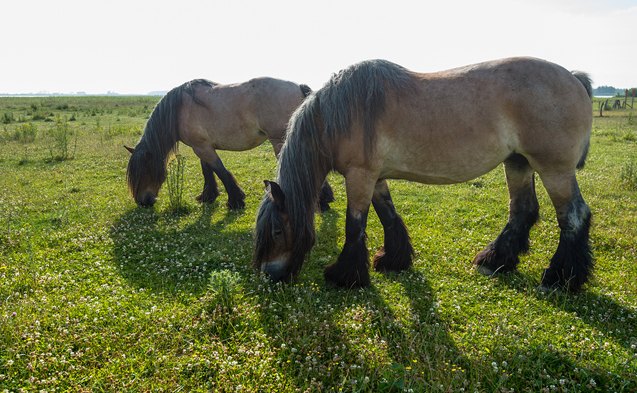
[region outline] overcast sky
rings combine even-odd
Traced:
[[[416,71],[430,72],[496,58],[525,55],[543,58],[573,69],[590,72],[596,86],[637,87],[637,0],[438,0],[434,1],[374,0],[263,1],[131,0],[94,1],[88,0],[3,0],[0,27],[0,93],[56,92],[139,93],[169,89],[193,78],[205,78],[222,83],[240,82],[257,76],[271,76],[308,84],[315,89],[320,88],[331,74],[353,63],[370,58],[384,58]]]

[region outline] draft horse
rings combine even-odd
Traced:
[[[490,171],[503,162],[510,199],[508,222],[498,237],[472,260],[480,272],[488,275],[516,270],[519,255],[529,249],[529,232],[540,214],[535,189],[535,172],[539,175],[555,208],[560,229],[559,245],[542,277],[541,287],[578,291],[589,278],[593,265],[589,241],[590,211],[581,194],[576,179],[576,170],[584,165],[589,145],[592,121],[590,79],[585,73],[571,72],[555,64],[535,58],[508,58],[435,73],[416,73],[388,61],[376,60],[358,63],[334,75],[323,88],[310,95],[291,117],[287,138],[280,155],[276,182],[266,181],[266,193],[257,215],[254,254],[254,266],[275,281],[292,279],[298,272],[315,239],[314,219],[311,208],[319,188],[329,171],[336,171],[345,177],[347,200],[344,246],[336,262],[325,268],[325,279],[339,286],[353,287],[370,285],[365,231],[370,201],[384,228],[384,246],[374,255],[373,266],[378,271],[400,271],[411,267],[413,250],[405,225],[393,205],[386,179],[401,179],[432,184],[449,184],[467,181]]]
[[[267,140],[271,142],[277,157],[283,144],[288,121],[293,112],[312,90],[306,85],[298,85],[292,82],[266,77],[252,79],[243,83],[224,85],[201,79],[189,81],[169,91],[154,108],[139,142],[135,148],[126,147],[131,154],[127,169],[127,182],[133,196],[138,205],[146,207],[154,205],[160,188],[167,176],[166,166],[179,141],[191,147],[200,160],[204,181],[203,191],[197,198],[201,203],[213,203],[219,195],[215,175],[219,177],[228,194],[227,206],[231,209],[243,209],[245,196],[231,172],[226,169],[216,150],[244,151],[255,148]],[[327,182],[321,190],[320,209],[326,210],[333,199],[331,188]]]

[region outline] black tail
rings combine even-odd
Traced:
[[[572,71],[573,76],[578,79],[585,89],[589,97],[592,98],[592,81],[589,75],[586,73],[578,71]],[[590,135],[587,142],[582,155],[576,167],[577,169],[581,169],[584,167],[585,163],[588,153],[590,145]]]
[[[572,71],[573,76],[577,78],[582,84],[586,90],[588,95],[588,96],[592,98],[592,81],[590,77],[587,73],[579,71]]]
[[[577,169],[582,169],[585,165],[586,160],[588,153],[590,145],[590,139],[589,139],[586,144],[584,151],[579,161],[576,166]]]

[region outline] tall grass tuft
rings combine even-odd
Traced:
[[[621,168],[620,175],[620,179],[624,187],[630,190],[637,191],[637,162],[633,160],[623,164],[625,165]]]
[[[13,113],[9,112],[5,112],[3,115],[1,120],[3,124],[9,124],[15,121],[15,119]]]
[[[52,161],[63,161],[74,158],[77,145],[77,135],[70,127],[66,118],[58,116],[55,121],[55,125],[48,130],[49,146],[50,155]]]
[[[37,126],[30,122],[31,123],[22,124],[17,127],[14,132],[13,136],[13,140],[17,141],[24,144],[34,142],[37,134]]]
[[[185,162],[186,158],[178,153],[175,158],[168,165],[168,171],[166,185],[169,197],[169,205],[171,211],[178,212],[183,212],[187,210],[183,199],[184,177]]]

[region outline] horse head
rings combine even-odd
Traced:
[[[127,179],[129,188],[137,204],[142,207],[152,207],[156,201],[159,190],[166,178],[166,172],[165,165],[162,159],[158,160],[151,151],[147,149],[140,143],[135,148],[125,147],[131,154],[128,164],[127,171]],[[156,164],[159,161],[161,165]]]
[[[301,243],[298,234],[294,233],[286,204],[285,194],[277,183],[265,180],[266,195],[262,202],[257,216],[255,253],[253,263],[256,268],[267,275],[274,282],[282,281],[289,282],[299,271],[303,262],[305,254],[309,248]]]

